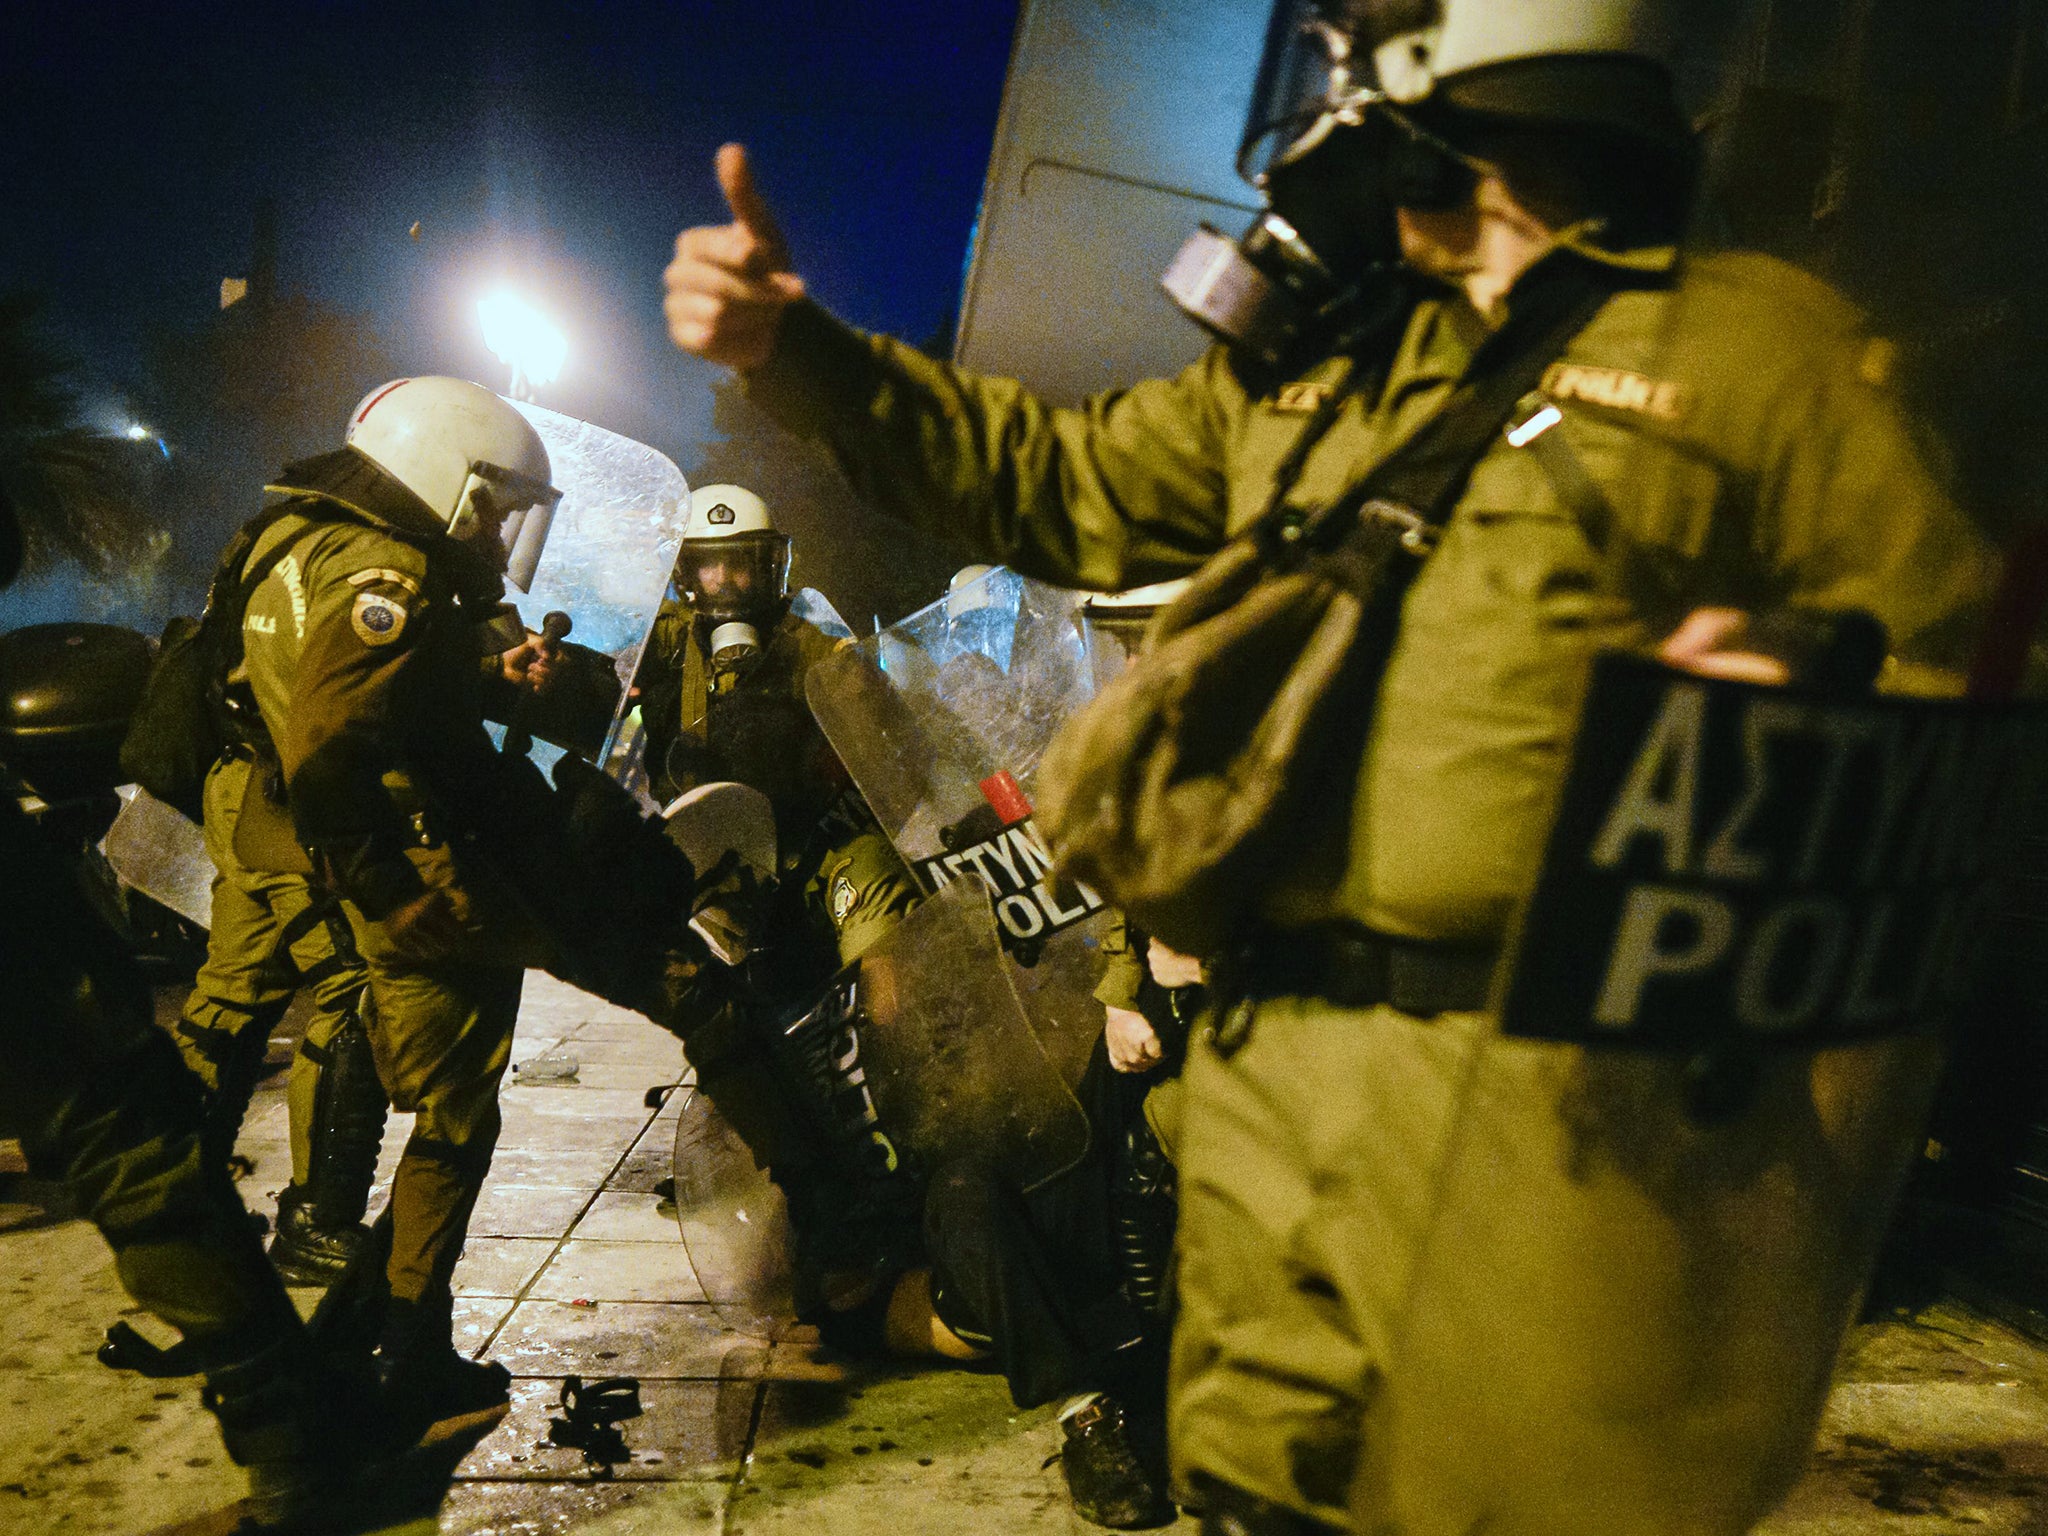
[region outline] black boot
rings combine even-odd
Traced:
[[[273,1265],[283,1279],[293,1285],[327,1287],[337,1281],[369,1241],[369,1228],[358,1222],[334,1227],[326,1224],[324,1212],[310,1186],[293,1183],[280,1193],[275,1228],[268,1250]]]
[[[1197,1472],[1193,1477],[1193,1490],[1201,1508],[1201,1536],[1340,1536],[1340,1529],[1264,1499],[1234,1485]]]
[[[382,1335],[375,1359],[386,1414],[400,1441],[410,1443],[444,1429],[453,1432],[504,1414],[509,1404],[510,1373],[499,1363],[470,1360],[455,1349],[452,1339],[452,1298],[445,1296],[415,1301],[393,1296],[386,1305]]]
[[[216,1417],[228,1456],[247,1472],[250,1489],[246,1509],[262,1529],[313,1530],[333,1515],[333,1501],[363,1464],[370,1418],[368,1382],[336,1371],[318,1360],[295,1321],[292,1326],[259,1342],[207,1341],[198,1347],[214,1361],[205,1372],[202,1403]]]
[[[1077,1410],[1062,1415],[1059,1461],[1076,1513],[1093,1524],[1118,1529],[1134,1529],[1162,1525],[1174,1518],[1174,1506],[1167,1492],[1163,1458],[1142,1425],[1135,1425],[1122,1400],[1101,1392]]]
[[[368,1034],[359,1019],[351,1015],[322,1052],[303,1045],[300,1050],[322,1068],[315,1092],[308,1177],[304,1184],[293,1183],[280,1195],[276,1234],[268,1250],[279,1273],[292,1284],[331,1285],[361,1250],[369,1232],[362,1223],[386,1121],[387,1102],[375,1065]]]

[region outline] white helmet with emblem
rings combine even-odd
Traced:
[[[791,540],[776,528],[766,503],[755,493],[733,484],[712,484],[692,490],[675,570],[675,584],[697,617],[711,627],[710,644],[715,656],[759,648],[759,627],[779,619],[787,598]]]
[[[441,534],[470,548],[521,591],[529,587],[561,492],[551,484],[551,462],[540,436],[516,407],[481,385],[445,376],[395,379],[367,394],[352,411],[342,449],[289,465],[270,490],[317,493],[391,526]]]

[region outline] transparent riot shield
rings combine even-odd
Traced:
[[[886,1171],[893,1171],[905,1151],[927,1170],[965,1159],[992,1168],[1027,1190],[1063,1173],[1089,1150],[1089,1125],[1067,1081],[1044,1047],[1005,963],[991,906],[973,882],[955,881],[925,900],[861,958],[849,1002],[807,1041],[792,1039],[840,1119],[852,1118]]]
[[[2048,482],[2048,396],[2037,386],[2048,212],[2018,187],[2047,103],[2038,37],[2015,24],[1931,60],[1917,7],[1759,5],[1728,62],[1681,56],[1688,108],[1711,108],[1704,193],[1674,240],[1669,206],[1617,206],[1609,231],[1641,230],[1630,258],[1646,270],[1573,341],[1473,475],[1464,507],[1413,592],[1384,686],[1377,763],[1359,813],[1383,847],[1417,825],[1416,856],[1461,881],[1507,866],[1525,910],[1494,1013],[1388,1023],[1376,1037],[1388,1188],[1430,1193],[1406,1232],[1360,1264],[1357,1294],[1386,1297],[1368,1333],[1381,1347],[1351,1514],[1362,1529],[1533,1536],[1598,1531],[1734,1536],[1764,1516],[1805,1468],[1838,1347],[1927,1124],[1945,1051],[1973,1035],[1962,950],[1999,928],[1988,855],[2024,844],[2007,813],[2039,732],[1953,706],[1872,703],[1870,691],[1951,692],[2018,676],[2038,620],[2041,571],[2002,592],[1989,554]],[[1518,774],[1538,745],[1553,768],[1505,800],[1462,765]],[[1602,651],[1667,655],[1687,671],[1630,674]],[[1791,678],[1789,688],[1706,681],[1701,672]],[[1434,707],[1397,738],[1389,717],[1423,698]],[[1470,572],[1515,605],[1452,590]],[[1940,1138],[1981,1136],[1966,1116]]]
[[[586,756],[612,772],[627,746],[622,737],[628,712],[627,692],[670,580],[690,492],[683,475],[665,455],[633,439],[526,402],[513,402],[538,432],[548,450],[554,485],[563,490],[530,591],[511,594],[528,627],[539,633],[549,612],[565,612],[573,622],[569,640],[609,657],[617,676],[617,693],[597,702],[611,711],[600,743],[590,731]],[[533,753],[545,769],[561,750],[541,741]]]
[[[833,639],[854,639],[853,631],[831,602],[822,593],[810,588],[800,588],[791,598],[791,614]]]
[[[1076,619],[1074,594],[999,569],[816,666],[807,693],[821,727],[923,889],[934,893],[962,883],[984,897],[993,917],[1007,979],[1045,1051],[1065,1081],[1077,1083],[1102,1026],[1102,1010],[1091,995],[1100,975],[1100,938],[1111,917],[1095,892],[1057,878],[1031,815],[1031,795],[1043,750],[1064,720],[1094,694],[1095,670]]]
[[[955,881],[913,910],[782,1030],[768,1052],[789,1106],[857,1189],[917,1201],[925,1174],[963,1161],[987,1168],[1027,1191],[1069,1170],[1090,1149],[1090,1124],[1064,1077],[1049,1058],[1012,985],[988,901],[970,883]],[[728,1326],[765,1338],[790,1316],[792,1240],[786,1202],[739,1136],[706,1100],[694,1095],[681,1111],[674,1151],[676,1198],[683,1243],[699,1283]]]
[[[200,826],[136,785],[120,786],[123,805],[99,846],[110,867],[123,883],[204,929],[211,927],[212,883],[216,872]]]
[[[792,1275],[793,1246],[786,1200],[735,1130],[693,1086],[678,1118],[673,1160],[677,1215],[685,1252],[706,1298],[727,1328],[770,1341],[794,1318]]]

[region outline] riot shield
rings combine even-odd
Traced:
[[[573,622],[570,640],[610,658],[619,683],[600,745],[592,731],[587,757],[614,773],[628,746],[622,739],[629,705],[626,694],[668,585],[680,539],[689,490],[681,471],[658,450],[606,429],[517,400],[513,403],[539,433],[548,451],[554,484],[563,491],[529,592],[512,594],[528,628],[539,633],[549,612],[565,612]],[[543,741],[533,751],[544,770],[560,752]]]
[[[755,896],[776,879],[778,866],[773,807],[765,795],[747,786],[730,782],[712,782],[694,787],[663,810],[664,835],[688,857],[699,881],[720,880],[716,893],[701,901],[689,924],[723,965],[737,966],[745,962],[758,938],[754,931],[762,904]]]
[[[967,882],[953,882],[918,907],[781,1030],[768,1051],[792,1109],[845,1176],[848,1198],[865,1200],[873,1220],[906,1219],[914,1235],[925,1172],[966,1161],[989,1169],[1027,1191],[1071,1169],[1090,1148],[1090,1126],[1077,1100],[1041,1045],[1010,983],[988,901]],[[765,1338],[790,1314],[793,1243],[786,1202],[747,1146],[707,1101],[693,1094],[679,1120],[673,1156],[682,1240],[699,1283],[728,1326]]]
[[[1100,936],[1110,917],[1096,893],[1053,876],[1048,851],[1031,818],[1031,795],[1043,749],[1066,718],[1094,694],[1095,670],[1076,620],[1074,595],[998,568],[918,613],[841,651],[813,669],[807,687],[811,706],[831,743],[924,891],[938,892],[962,883],[985,896],[999,937],[1007,980],[1045,1051],[1067,1084],[1077,1083],[1102,1028],[1102,1010],[1091,994],[1100,974]]]
[[[813,628],[834,639],[854,639],[853,630],[828,599],[814,588],[800,588],[791,598],[790,610],[792,614]]]
[[[692,1087],[677,1122],[673,1161],[677,1217],[686,1254],[705,1297],[728,1328],[764,1340],[772,1340],[795,1314],[791,1281],[793,1250],[786,1200],[738,1134],[702,1094]]]
[[[786,1054],[809,1085],[809,1101],[826,1106],[826,1133],[855,1142],[876,1176],[894,1174],[908,1155],[925,1170],[966,1159],[996,1170],[1025,1190],[1062,1174],[1087,1152],[1090,1126],[1068,1083],[1049,1057],[1011,981],[986,895],[971,882],[954,881],[923,902],[860,958],[856,972],[844,973],[826,1007],[811,1010],[786,1031]]]
[[[1386,1389],[1364,1431],[1388,1512],[1409,1532],[1464,1531],[1480,1517],[1512,1531],[1745,1531],[1801,1473],[1836,1354],[1923,1128],[1946,1040],[1956,1028],[2017,833],[2039,830],[2048,788],[2048,710],[1821,694],[1703,678],[1614,654],[1597,665],[1578,754],[1502,987],[1500,1029],[1464,1033],[1455,1066],[1432,1077],[1396,1177],[1439,1192],[1402,1262],[1409,1290],[1391,1320]]]
[[[210,929],[213,881],[216,871],[201,828],[180,812],[158,800],[137,785],[123,785],[118,791],[124,803],[100,844],[101,851],[120,881],[202,928]]]

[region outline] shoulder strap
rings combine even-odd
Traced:
[[[304,501],[292,500],[266,509],[246,523],[230,543],[213,578],[201,624],[211,637],[212,670],[217,686],[224,686],[229,675],[241,664],[243,654],[242,623],[250,599],[288,553],[326,520],[312,515],[302,529],[281,540],[250,568],[242,569],[264,534],[287,516],[307,511]]]
[[[1342,542],[1368,503],[1386,503],[1407,512],[1415,525],[1433,530],[1450,517],[1476,464],[1514,414],[1520,401],[1540,384],[1543,373],[1618,289],[1619,275],[1582,258],[1561,251],[1538,266],[1517,285],[1516,300],[1505,323],[1482,344],[1449,401],[1336,500],[1304,521],[1299,511],[1283,507],[1285,482],[1276,488],[1272,506],[1256,528],[1263,541],[1274,536],[1327,546]],[[1312,422],[1286,465],[1297,472],[1313,442],[1334,419],[1339,401],[1333,396]]]
[[[252,551],[263,535],[285,517],[300,509],[303,502],[292,499],[265,508],[241,526],[223,551],[208,584],[206,600],[202,613],[202,623],[210,620],[242,585],[242,572]]]
[[[1529,274],[1506,323],[1483,343],[1453,397],[1365,478],[1365,497],[1401,502],[1434,524],[1448,518],[1477,463],[1527,394],[1539,386],[1544,373],[1617,290],[1615,274],[1582,258],[1560,252]]]

